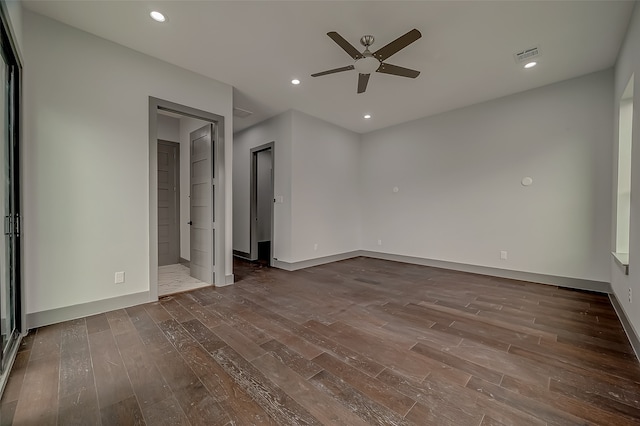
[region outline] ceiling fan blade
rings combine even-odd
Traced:
[[[317,73],[310,75],[313,77],[317,77],[327,75],[329,74],[341,72],[355,69],[356,68],[352,65],[351,65],[343,67],[329,70]]]
[[[340,35],[337,32],[333,31],[326,34],[355,60],[359,59],[363,57],[361,53],[352,45]]]
[[[367,86],[370,75],[371,74],[361,74],[360,72],[358,80],[358,88],[357,92],[358,94],[363,93],[366,91]]]
[[[417,29],[413,29],[402,36],[384,46],[373,53],[373,56],[382,62],[410,44],[421,38],[421,33]]]
[[[406,77],[411,78],[416,78],[420,73],[420,71],[415,70],[394,65],[386,63],[382,63],[376,71],[377,72]]]

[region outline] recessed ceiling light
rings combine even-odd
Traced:
[[[164,15],[161,13],[157,11],[151,11],[150,14],[151,18],[158,22],[165,22],[166,19]]]
[[[291,82],[293,85],[298,85],[300,84],[300,80],[298,79],[292,79]]]
[[[528,63],[524,65],[524,68],[528,69],[536,66],[537,64],[537,62],[533,61],[532,62],[528,62]]]
[[[365,114],[364,117],[364,119],[370,119],[371,117],[371,115],[369,114]]]

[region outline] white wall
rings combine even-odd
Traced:
[[[250,172],[251,158],[250,150],[258,146],[274,142],[273,158],[274,178],[274,197],[282,196],[283,202],[274,205],[274,221],[273,256],[278,259],[288,261],[291,257],[291,199],[292,129],[293,111],[288,111],[235,134],[233,150],[233,249],[245,253],[250,253]]]
[[[24,174],[24,275],[27,314],[136,293],[149,291],[149,136],[148,97],[152,96],[225,116],[226,126],[225,136],[227,160],[231,158],[232,126],[232,87],[226,85],[23,10],[25,73],[24,99],[25,129],[22,163]],[[114,271],[126,271],[126,284],[114,285]],[[231,274],[231,239],[228,239],[226,269]],[[227,224],[231,222],[231,205],[227,204]],[[229,175],[226,195],[230,199],[231,180]]]
[[[612,72],[608,70],[363,135],[362,147],[362,204],[363,220],[362,245],[365,250],[541,274],[608,282],[611,210],[612,114]],[[520,184],[523,177],[532,177],[533,185],[526,187]],[[500,260],[501,250],[508,251],[508,260]]]
[[[360,198],[359,177],[360,135],[324,121],[297,111],[293,111],[292,198],[292,254],[289,261],[295,262],[354,251],[360,249]],[[314,250],[315,243],[319,247]]]
[[[157,114],[157,139],[162,140],[173,142],[180,143],[180,119],[161,114]]]
[[[23,45],[22,16],[22,5],[20,0],[5,0],[7,10],[9,17],[10,23],[17,47],[20,52],[19,54],[22,55]]]
[[[631,214],[629,244],[629,275],[625,276],[621,268],[610,257],[611,279],[613,290],[624,311],[635,331],[636,335],[640,335],[640,310],[638,306],[640,299],[640,231],[640,189],[640,120],[638,111],[640,103],[640,85],[635,81],[633,99],[634,105],[633,118],[631,172]],[[632,74],[637,79],[640,74],[640,8],[636,3],[625,40],[620,51],[615,70],[615,97],[611,104],[615,111],[613,115],[616,123],[618,122],[618,106],[628,82]],[[612,176],[617,176],[617,157],[618,125],[613,134],[615,151]],[[616,200],[613,196],[609,203],[614,212],[613,217],[616,217]],[[628,292],[631,287],[634,298],[633,303],[629,303]],[[617,190],[617,181],[613,179],[613,195]],[[612,238],[611,245],[611,251],[615,250],[615,242]],[[612,221],[612,233],[615,237],[615,223]]]

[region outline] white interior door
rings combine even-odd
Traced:
[[[213,124],[209,124],[191,133],[190,134],[190,272],[191,276],[209,284],[214,284],[214,213],[213,202],[214,198],[213,153]]]

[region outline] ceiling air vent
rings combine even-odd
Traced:
[[[233,115],[236,117],[241,118],[245,118],[253,114],[253,112],[236,107],[234,107],[233,110]]]
[[[525,50],[514,54],[514,58],[517,63],[527,62],[532,60],[534,58],[540,56],[540,50],[537,46],[532,48],[528,49]]]

